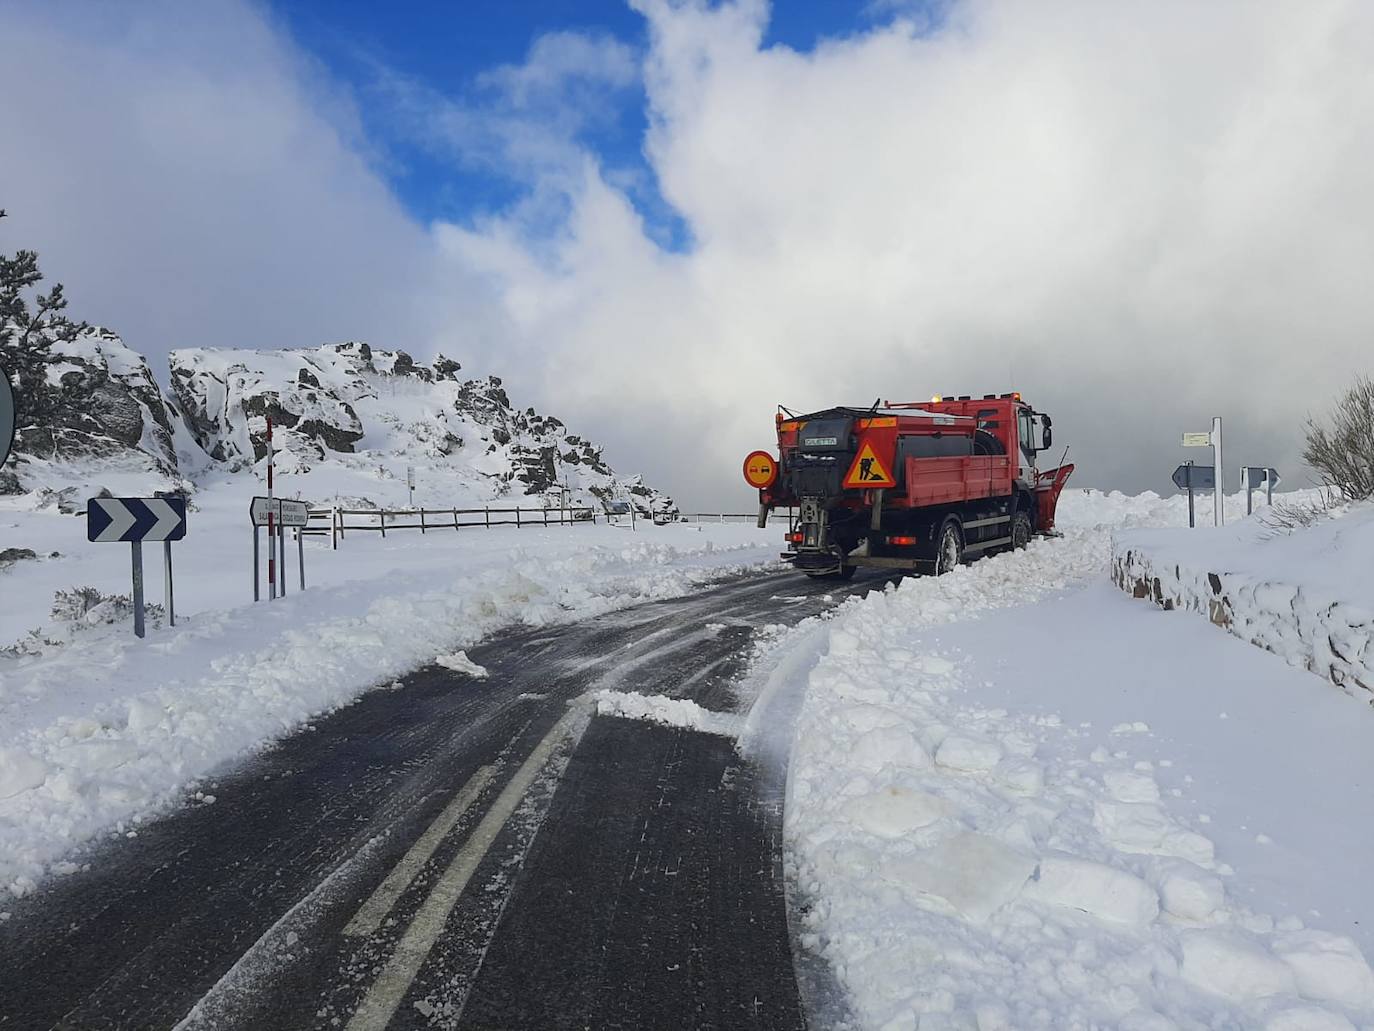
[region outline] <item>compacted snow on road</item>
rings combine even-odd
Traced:
[[[829,962],[857,1026],[877,1029],[1121,1028],[1136,1031],[1213,1028],[1312,1031],[1374,1027],[1374,980],[1363,954],[1374,947],[1370,790],[1374,785],[1374,712],[1328,682],[1215,629],[1195,614],[1164,611],[1118,592],[1106,579],[1111,526],[1178,523],[1177,502],[1078,495],[1066,499],[1067,536],[957,570],[946,577],[909,579],[792,631],[764,647],[754,675],[763,683],[743,744],[763,756],[791,746],[784,828],[800,944]],[[789,743],[779,730],[789,708],[796,714]]]

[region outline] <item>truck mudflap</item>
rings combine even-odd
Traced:
[[[1057,503],[1067,480],[1074,470],[1074,464],[1070,463],[1051,470],[1047,470],[1039,473],[1035,490],[1035,495],[1037,510],[1037,531],[1046,535],[1054,530]]]

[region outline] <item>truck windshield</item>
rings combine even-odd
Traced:
[[[851,420],[847,418],[811,420],[804,424],[799,435],[799,443],[804,450],[840,450],[849,448]]]

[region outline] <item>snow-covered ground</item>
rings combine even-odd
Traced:
[[[19,644],[0,656],[0,886],[23,894],[72,847],[101,832],[136,833],[137,822],[161,804],[193,790],[197,778],[316,716],[437,657],[461,665],[461,651],[502,626],[570,621],[647,600],[680,595],[711,580],[777,558],[778,530],[737,525],[578,525],[533,529],[498,528],[350,535],[335,552],[324,537],[306,540],[307,592],[299,592],[292,546],[286,599],[252,604],[250,478],[228,477],[197,492],[186,539],[174,545],[177,627],[151,625],[143,642],[133,636],[128,618],[105,624],[114,603],[102,603],[81,619],[52,618],[53,594],[83,585],[120,595],[130,592],[129,546],[85,542],[85,519],[13,505],[0,513],[2,539],[45,555],[0,568],[0,645]],[[145,547],[148,602],[162,600],[161,550]]]
[[[1306,516],[1281,518],[1268,514],[1233,525],[1189,533],[1172,530],[1126,530],[1115,534],[1113,544],[1113,577],[1122,588],[1165,607],[1197,613],[1246,641],[1329,680],[1364,702],[1374,702],[1374,585],[1369,574],[1374,565],[1374,505],[1368,502],[1329,510],[1328,517],[1303,525],[1323,512],[1321,507],[1307,509]]]
[[[1184,500],[1074,493],[1065,496],[1062,538],[844,604],[832,618],[812,621],[762,644],[753,679],[759,694],[741,745],[759,756],[791,750],[784,833],[804,944],[831,964],[859,1026],[880,1029],[1119,1028],[1137,1031],[1207,1028],[1313,1031],[1374,1027],[1374,979],[1363,955],[1374,948],[1373,821],[1368,819],[1374,778],[1374,712],[1319,679],[1183,613],[1162,611],[1121,594],[1106,578],[1113,527],[1186,524]]]
[[[603,692],[598,709],[741,737],[741,748],[762,756],[791,751],[784,832],[807,945],[831,963],[859,1025],[874,1028],[1326,1029],[1374,1028],[1374,980],[1362,954],[1374,948],[1373,822],[1367,818],[1374,777],[1374,712],[1327,684],[1188,615],[1132,601],[1107,581],[1113,532],[1187,523],[1184,499],[1069,491],[1060,505],[1064,537],[845,603],[828,617],[763,633],[750,683],[758,699],[744,720],[676,701]],[[570,620],[691,588],[777,555],[777,526],[589,526],[352,536],[335,553],[318,537],[307,544],[308,591],[252,605],[245,480],[231,477],[197,492],[189,538],[176,546],[179,625],[134,640],[127,624],[52,618],[53,592],[87,584],[109,594],[128,591],[127,548],[85,544],[83,519],[13,505],[0,513],[6,543],[61,557],[23,560],[1,572],[0,643],[23,642],[0,660],[0,883],[21,894],[92,835],[137,832],[139,820],[229,760],[430,660],[481,676],[462,650],[502,625]],[[1346,517],[1282,548],[1309,548],[1308,563],[1333,563],[1367,543],[1368,525]],[[149,548],[149,600],[161,598],[157,551]],[[1191,549],[1205,538],[1182,529],[1164,538]]]

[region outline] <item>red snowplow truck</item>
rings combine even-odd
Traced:
[[[782,409],[777,416],[778,457],[755,451],[744,461],[745,480],[760,491],[760,527],[774,509],[789,509],[788,550],[781,556],[809,576],[848,579],[858,566],[939,573],[952,569],[968,556],[1024,546],[1033,535],[1052,533],[1057,501],[1073,465],[1039,470],[1036,457],[1052,445],[1051,418],[1023,402],[1017,393],[935,398],[926,403],[879,403],[868,409],[840,407],[798,416]]]

